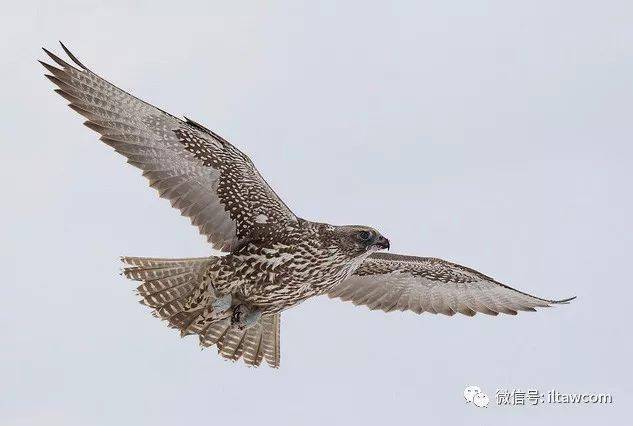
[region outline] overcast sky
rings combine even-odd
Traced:
[[[631,387],[632,205],[633,7],[631,1],[433,1],[371,5],[364,1],[316,1],[188,2],[186,8],[171,1],[105,2],[7,2],[0,18],[2,100],[0,133],[2,166],[0,329],[0,425],[230,424],[501,424],[612,424],[630,419]],[[441,257],[472,267],[505,283],[545,298],[579,297],[571,304],[511,317],[456,317],[375,312],[326,298],[316,298],[282,314],[282,368],[252,368],[222,360],[213,350],[199,351],[196,338],[181,339],[136,302],[132,283],[119,276],[119,255],[175,257],[209,255],[211,249],[192,226],[153,191],[135,170],[96,137],[53,91],[36,59],[44,59],[41,46],[60,52],[56,40],[62,40],[93,70],[142,98],[177,115],[183,114],[212,128],[250,155],[262,174],[298,216],[336,224],[372,224],[392,241],[392,252]],[[496,389],[611,393],[612,405],[497,406],[494,401]],[[492,399],[485,411],[463,401],[464,386],[479,385]]]

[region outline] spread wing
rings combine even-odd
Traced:
[[[425,312],[453,315],[458,312],[471,317],[478,312],[493,315],[500,313],[516,315],[518,311],[534,311],[536,307],[547,307],[553,304],[567,303],[575,298],[560,300],[547,300],[524,293],[500,283],[472,269],[439,259],[398,255],[386,253],[374,253],[365,260],[352,276],[335,287],[328,294],[331,298],[338,297],[345,301],[350,301],[357,305],[366,305],[372,310],[380,309],[386,312],[397,310],[410,310],[419,314]]]
[[[64,49],[76,67],[69,64],[45,49],[44,50],[60,68],[41,62],[50,73],[47,77],[59,87],[55,91],[71,102],[68,106],[88,119],[84,124],[102,135],[100,139],[126,157],[129,163],[143,170],[143,174],[159,192],[160,196],[167,199],[197,226],[215,248],[230,251],[244,241],[269,233],[277,226],[296,221],[296,217],[267,184],[248,157],[221,137],[189,119],[181,120],[129,94],[96,75],[77,60],[62,43]]]

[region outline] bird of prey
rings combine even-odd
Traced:
[[[491,315],[516,313],[568,302],[573,299],[547,300],[516,290],[472,269],[437,258],[409,256],[379,252],[390,247],[390,241],[374,228],[366,226],[336,226],[298,218],[269,186],[246,155],[216,133],[186,117],[182,120],[129,94],[90,71],[62,44],[73,66],[44,48],[56,66],[40,61],[49,73],[45,76],[57,86],[56,92],[69,101],[69,106],[87,119],[84,124],[101,135],[99,139],[127,158],[129,163],[140,169],[153,187],[196,226],[214,248],[226,254],[219,256],[174,259],[123,257],[125,277],[141,282],[137,289],[142,303],[152,308],[154,315],[180,331],[182,336],[197,334],[203,347],[216,345],[221,356],[232,360],[243,359],[246,364],[257,367],[264,360],[275,369],[280,363],[280,313],[314,296],[325,295],[386,312],[397,310],[474,316],[477,312]]]

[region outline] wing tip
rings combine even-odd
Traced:
[[[89,71],[89,69],[82,63],[78,59],[64,44],[61,40],[59,42],[62,48],[69,58],[78,66],[87,71]]]
[[[569,304],[569,303],[577,298],[577,296],[567,298],[558,300],[551,300],[550,303],[555,304]]]
[[[38,59],[37,62],[38,62],[47,70],[52,73],[54,73],[57,71],[61,71],[60,69],[56,68],[49,64],[43,61]]]
[[[78,59],[66,46],[63,42],[59,41],[62,48],[66,54],[74,63],[85,71],[89,71],[89,69],[82,63]],[[71,68],[72,66],[58,56],[53,53],[44,47],[42,47],[42,50],[56,63],[60,66],[64,68]],[[38,61],[43,65],[48,68],[47,64],[46,64],[41,61]]]
[[[50,59],[52,59],[55,63],[64,68],[69,68],[70,66],[67,62],[63,60],[58,56],[53,53],[44,47],[42,47],[42,49]]]

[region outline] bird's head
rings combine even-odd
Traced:
[[[355,225],[349,225],[347,226],[340,226],[334,227],[334,237],[338,246],[353,257],[369,254],[378,250],[386,249],[390,248],[389,240],[383,236],[376,230],[370,227]]]

